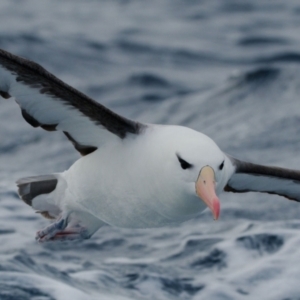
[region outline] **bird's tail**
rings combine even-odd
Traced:
[[[52,174],[50,175],[42,175],[38,176],[19,179],[16,183],[18,187],[18,193],[20,197],[25,203],[29,205],[39,213],[46,218],[51,219],[56,219],[61,212],[61,210],[54,202],[55,198],[54,194],[58,184],[59,176]]]

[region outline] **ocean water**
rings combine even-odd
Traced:
[[[258,0],[157,0],[149,1],[127,0],[44,0],[0,0],[0,48],[36,61],[63,80],[124,116],[144,122],[186,125],[203,132],[215,140],[222,150],[238,158],[264,164],[300,169],[300,2],[295,0],[278,1]],[[181,299],[206,300],[256,299],[277,300],[300,300],[300,205],[277,196],[253,193],[241,194],[222,193],[221,198],[221,216],[218,222],[212,220],[210,212],[206,211],[193,220],[171,227],[137,230],[103,227],[89,241],[37,244],[34,239],[36,231],[46,226],[49,222],[36,214],[18,198],[14,182],[20,177],[64,171],[80,156],[62,134],[33,129],[22,119],[18,106],[10,100],[1,100],[0,105],[0,300],[128,299],[147,300]]]

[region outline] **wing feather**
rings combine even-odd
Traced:
[[[300,171],[276,167],[260,165],[242,161],[229,156],[234,168],[234,172],[228,182],[224,190],[226,191],[240,193],[252,191],[279,195],[288,198],[288,199],[300,202]]]
[[[129,134],[138,135],[146,125],[144,125],[125,118],[117,114],[60,80],[36,63],[26,59],[19,57],[0,49],[0,94],[4,99],[15,98],[16,102],[20,105],[23,117],[28,123],[34,127],[41,127],[47,131],[59,130],[63,131],[76,148],[82,154],[90,153],[92,149],[96,149],[104,143],[112,139],[123,139]]]

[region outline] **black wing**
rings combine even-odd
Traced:
[[[287,198],[291,200],[300,201],[300,171],[281,168],[277,167],[265,166],[242,161],[231,157],[229,157],[233,167],[234,171],[225,188],[224,189],[225,191],[241,193],[250,191],[267,193],[272,194],[276,194]]]
[[[14,97],[21,108],[22,114],[26,121],[34,127],[39,126],[48,131],[58,130],[62,130],[80,153],[84,155],[90,153],[111,138],[118,138],[123,139],[129,134],[139,134],[145,126],[141,124],[127,119],[117,114],[68,85],[63,82],[47,71],[39,65],[29,60],[19,57],[0,49],[0,95],[6,99]]]

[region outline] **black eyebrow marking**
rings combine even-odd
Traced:
[[[222,170],[223,169],[225,160],[222,160],[224,161],[220,164],[219,169],[220,170]]]
[[[193,165],[189,163],[180,157],[179,154],[176,154],[177,157],[180,163],[182,169],[188,169],[193,167]]]

